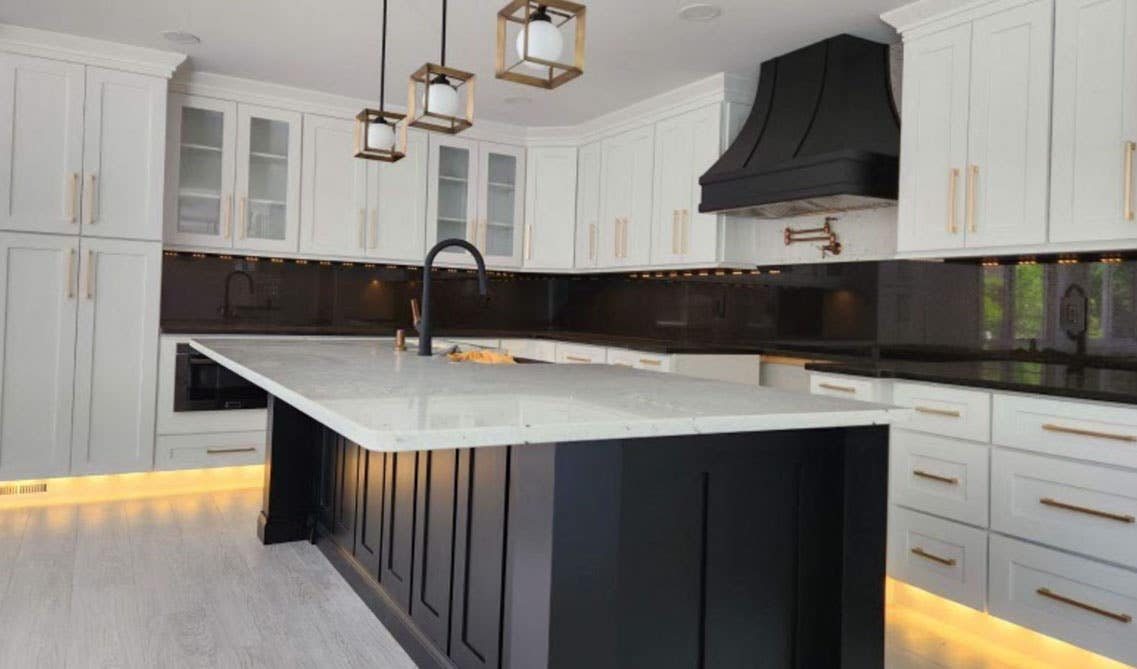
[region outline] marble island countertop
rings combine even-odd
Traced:
[[[764,431],[887,424],[905,418],[907,410],[860,402],[604,365],[482,365],[419,357],[414,350],[396,352],[390,340],[346,340],[250,338],[199,338],[190,342],[194,348],[349,439],[373,451],[397,451],[716,433]]]

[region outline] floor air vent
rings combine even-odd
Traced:
[[[16,485],[0,485],[0,496],[31,494],[43,493],[47,492],[47,482],[41,482],[39,483],[32,483]]]

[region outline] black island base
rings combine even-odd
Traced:
[[[269,402],[269,450],[259,535],[265,543],[312,540],[421,667],[473,669],[741,668],[782,669],[880,669],[884,663],[884,594],[888,429],[881,426],[763,432],[382,453],[361,448],[275,397]]]

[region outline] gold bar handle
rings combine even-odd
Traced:
[[[247,196],[242,196],[240,199],[239,214],[240,220],[238,228],[239,239],[244,240],[247,234]]]
[[[936,481],[952,485],[958,485],[960,480],[956,477],[948,477],[931,473],[918,469],[912,471],[913,475],[918,477]]]
[[[68,182],[67,209],[67,216],[69,223],[73,224],[78,223],[77,206],[76,199],[78,194],[80,175],[74,172],[69,175]]]
[[[642,364],[652,366],[657,366],[657,367],[662,365],[662,361],[656,359],[646,358],[640,358],[639,361]]]
[[[948,233],[953,234],[958,234],[958,229],[956,219],[957,186],[959,174],[959,168],[950,168],[949,173],[948,206],[947,229]]]
[[[366,249],[367,236],[366,225],[366,208],[361,208],[358,213],[358,242],[361,249]]]
[[[930,553],[919,547],[914,547],[910,549],[911,553],[920,557],[940,564],[946,566],[954,566],[957,564],[957,560],[953,558],[946,558]]]
[[[912,408],[917,412],[925,414],[949,417],[957,418],[961,417],[961,412],[958,410],[951,410],[917,405]]]
[[[256,452],[256,447],[233,447],[231,448],[207,448],[206,453],[209,455],[230,454],[239,453]]]
[[[593,361],[589,358],[581,357],[580,356],[566,355],[566,360],[571,362],[584,363],[590,363]]]
[[[232,219],[232,195],[223,195],[223,218],[222,222],[223,226],[223,231],[222,235],[224,239],[230,239],[231,235]]]
[[[1137,442],[1137,436],[1104,432],[1080,428],[1070,427],[1052,423],[1047,423],[1042,425],[1042,429],[1046,431],[1060,433],[1091,437],[1131,443]]]
[[[69,299],[74,298],[75,294],[74,289],[75,278],[74,273],[75,249],[68,249],[68,253],[66,271],[66,279],[65,296]]]
[[[855,393],[856,389],[855,387],[839,385],[826,382],[822,382],[818,384],[820,388],[847,393]]]
[[[1137,152],[1137,142],[1131,141],[1125,141],[1124,194],[1124,219],[1128,221],[1134,220],[1135,216],[1134,212],[1133,191],[1133,165],[1134,153]]]
[[[96,197],[96,187],[95,189],[96,178],[96,174],[87,174],[87,206],[85,212],[85,219],[84,224],[91,225],[95,224],[96,218],[94,213]]]
[[[627,258],[628,250],[629,219],[625,217],[623,218],[622,235],[622,242],[621,246],[622,250],[621,258]]]
[[[1132,617],[1128,614],[1114,612],[1089,604],[1055,593],[1047,588],[1043,587],[1037,589],[1036,593],[1041,596],[1056,601],[1105,617],[1127,624],[1132,622]]]
[[[1121,514],[1103,511],[1091,508],[1068,503],[1049,498],[1040,498],[1039,503],[1051,507],[1103,518],[1129,524],[1134,524],[1137,520],[1133,515]]]
[[[680,249],[680,253],[685,256],[688,251],[688,239],[689,217],[689,210],[684,208],[681,214],[681,225],[680,238],[681,242]]]
[[[94,272],[93,268],[95,256],[94,251],[88,248],[87,257],[87,262],[84,269],[85,279],[85,293],[86,299],[91,300],[94,298]]]
[[[969,232],[977,232],[977,224],[975,220],[975,206],[977,183],[979,168],[977,165],[970,165],[968,171],[967,196],[967,226]]]

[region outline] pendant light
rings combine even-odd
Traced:
[[[496,73],[497,78],[542,88],[553,89],[583,74],[586,7],[582,5],[564,0],[546,0],[539,2],[532,0],[513,0],[498,12],[497,32]],[[561,62],[565,50],[563,26],[573,22],[573,64]],[[518,60],[507,67],[508,36],[510,23],[521,26],[512,42]]]
[[[382,11],[380,77],[380,101],[378,109],[366,108],[356,115],[355,134],[355,157],[386,162],[396,162],[405,156],[407,145],[406,115],[385,110],[385,84],[387,25],[387,0],[382,1]]]
[[[427,63],[411,75],[408,87],[407,117],[410,126],[452,134],[456,134],[473,126],[474,91],[475,74],[446,66],[447,0],[442,0],[441,54],[439,64]]]

